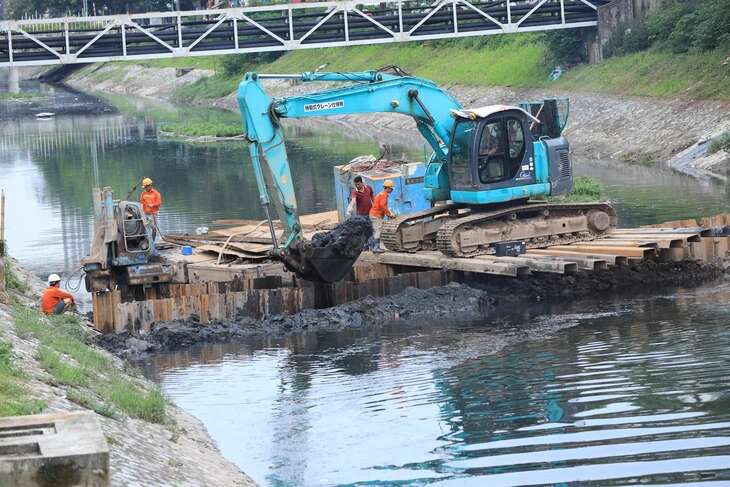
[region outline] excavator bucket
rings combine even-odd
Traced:
[[[301,276],[305,279],[330,283],[339,281],[346,277],[359,256],[359,252],[355,257],[344,256],[331,247],[319,248],[312,248],[311,246],[305,256],[305,274]]]
[[[365,246],[372,235],[372,226],[368,218],[356,217],[346,220],[331,231],[318,233],[314,235],[311,241],[305,245],[302,254],[303,262],[299,274],[303,279],[326,282],[335,282],[344,278],[349,272]]]

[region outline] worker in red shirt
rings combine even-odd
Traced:
[[[157,216],[162,203],[162,199],[160,194],[152,185],[152,179],[145,177],[142,181],[143,190],[140,195],[139,201],[145,214],[153,226],[153,239],[157,238],[156,237],[158,227]]]
[[[357,216],[368,217],[373,204],[374,192],[372,187],[363,183],[362,177],[358,175],[354,179],[354,187],[351,193],[351,198],[347,213],[349,217],[355,215]]]
[[[372,206],[370,210],[370,217],[373,228],[373,235],[374,243],[372,251],[376,253],[380,253],[385,252],[380,243],[380,237],[382,225],[385,217],[394,218],[396,216],[388,207],[388,198],[394,189],[394,184],[392,180],[386,180],[383,185],[384,189],[374,198]]]
[[[54,273],[48,276],[48,283],[49,287],[43,293],[41,301],[42,311],[48,315],[59,315],[69,310],[75,303],[73,295],[59,288],[61,279],[59,275]]]

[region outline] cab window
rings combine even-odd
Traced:
[[[509,157],[513,160],[517,159],[521,162],[523,157],[525,148],[524,135],[520,121],[516,119],[507,119],[507,128],[509,148]]]
[[[524,133],[519,119],[513,118],[504,118],[483,124],[480,135],[478,161],[478,173],[480,182],[484,184],[496,183],[512,179],[516,176],[524,156],[525,148]]]
[[[470,163],[470,147],[475,129],[475,122],[467,120],[462,120],[457,123],[454,129],[450,151],[450,157],[449,168],[451,184],[455,186],[470,186],[472,182]]]

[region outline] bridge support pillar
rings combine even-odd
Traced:
[[[8,68],[8,91],[11,93],[20,93],[20,85],[19,81],[20,79],[19,72],[19,68],[15,67]]]

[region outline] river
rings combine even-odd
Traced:
[[[594,483],[620,485],[632,483],[730,485],[729,307],[730,286],[722,284],[660,295],[618,300],[596,300],[561,306],[548,314],[536,309],[491,319],[487,322],[395,324],[337,333],[311,333],[209,346],[158,357],[141,365],[175,402],[202,420],[225,455],[266,486],[365,485],[502,485]],[[62,271],[65,277],[73,276],[88,248],[91,231],[91,186],[111,185],[120,198],[144,175],[152,178],[164,196],[160,227],[168,231],[190,231],[219,218],[262,218],[253,177],[243,143],[188,144],[158,136],[160,124],[193,116],[213,119],[232,115],[131,99],[102,99],[60,88],[28,84],[23,89],[45,93],[28,101],[0,101],[0,185],[7,193],[7,236],[10,253],[39,275]],[[577,161],[576,173],[599,178],[617,207],[622,226],[699,216],[729,209],[726,187],[702,182],[661,169],[596,161]],[[308,212],[332,209],[333,165],[378,150],[376,140],[347,138],[336,131],[289,130],[287,142],[302,209]],[[548,335],[539,331],[545,324],[558,322],[564,330]],[[44,110],[57,113],[53,120],[39,121],[33,115]],[[516,340],[505,339],[526,326],[534,331]],[[416,158],[421,147],[397,148]],[[63,283],[73,289],[77,279]]]

